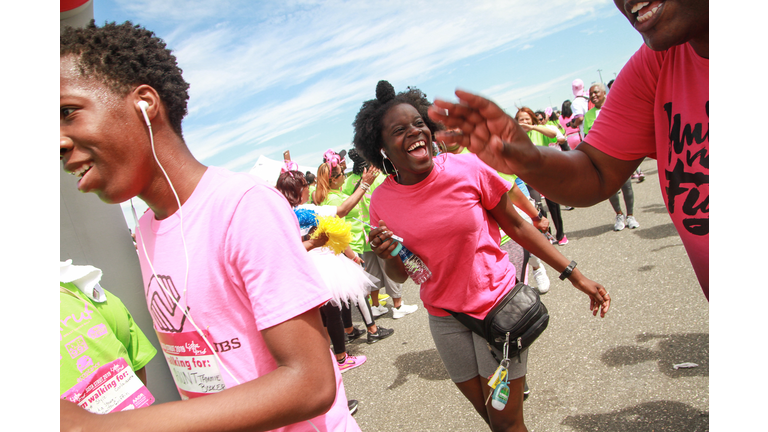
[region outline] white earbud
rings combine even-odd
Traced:
[[[386,158],[387,157],[385,152],[382,148],[380,151],[382,155],[382,156]]]
[[[150,121],[147,114],[146,109],[148,108],[148,104],[146,101],[142,100],[137,103],[144,117],[146,124],[151,127]]]

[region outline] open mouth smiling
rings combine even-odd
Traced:
[[[409,153],[413,151],[418,148],[427,146],[424,140],[421,140],[411,145],[407,150]]]
[[[630,11],[630,12],[635,18],[637,24],[641,24],[646,22],[652,18],[658,13],[663,6],[663,3],[660,1],[656,1],[652,2],[641,2],[634,5]]]
[[[71,174],[77,177],[82,178],[85,174],[87,172],[93,167],[93,162],[89,162],[85,164],[80,166],[79,168],[71,170],[70,173]]]

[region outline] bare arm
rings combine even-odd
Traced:
[[[547,230],[549,226],[549,221],[543,217],[539,218],[539,212],[527,197],[523,193],[517,185],[513,183],[513,186],[508,193],[508,198],[511,203],[522,210],[527,215],[531,218],[533,224],[539,231],[543,232]]]
[[[261,332],[265,342],[277,364],[277,369],[256,379],[218,393],[195,399],[160,404],[140,409],[102,415],[92,414],[67,401],[60,401],[60,430],[65,431],[76,430],[85,431],[182,431],[186,432],[219,431],[264,431],[313,418],[328,411],[332,405],[336,395],[334,366],[325,336],[319,310],[315,308],[289,320]]]
[[[448,144],[456,143],[466,147],[492,168],[505,173],[516,174],[541,193],[562,204],[576,206],[591,206],[612,196],[639,165],[642,159],[627,161],[614,158],[590,146],[586,141],[573,151],[563,152],[547,147],[535,146],[516,122],[495,104],[489,100],[457,89],[456,94],[460,100],[458,104],[437,100],[429,110],[430,117],[445,124],[450,129],[459,128],[461,132],[442,131],[436,133],[436,138]]]
[[[350,211],[358,204],[366,192],[362,187],[358,187],[341,205],[337,207],[337,216],[342,218],[347,216]],[[365,169],[361,177],[361,184],[364,183],[370,185],[375,179],[379,172],[377,168],[371,167]]]
[[[507,234],[524,248],[541,259],[558,272],[562,272],[569,265],[570,260],[564,256],[530,224],[523,220],[513,207],[507,196],[503,195],[499,204],[490,211],[492,215]],[[590,297],[590,309],[595,316],[599,311],[603,318],[610,307],[610,296],[602,285],[587,278],[576,268],[568,279],[575,287]]]
[[[310,238],[302,242],[306,250],[309,251],[318,247],[321,247],[325,245],[329,239],[327,233],[323,233],[316,238]]]
[[[531,130],[539,132],[549,138],[556,138],[558,133],[554,130],[548,127],[540,125],[531,125],[519,124],[520,127],[527,132]]]

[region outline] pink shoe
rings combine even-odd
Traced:
[[[568,242],[567,236],[564,235],[562,239],[558,242],[558,245],[562,246],[567,244]]]
[[[365,355],[355,356],[347,355],[343,362],[337,362],[340,372],[344,372],[348,370],[352,369],[361,365],[368,359]]]

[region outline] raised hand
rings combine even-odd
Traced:
[[[428,113],[433,120],[443,123],[450,130],[436,133],[436,140],[448,143],[455,143],[466,147],[492,168],[504,173],[517,174],[524,165],[539,157],[538,151],[518,123],[493,102],[485,98],[457,89],[456,94],[461,103],[456,104],[441,100],[435,100]]]

